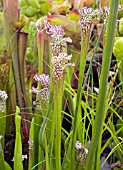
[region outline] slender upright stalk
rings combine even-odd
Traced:
[[[61,117],[62,113],[61,115],[62,107],[62,102],[63,86],[63,75],[61,75],[60,82],[59,80],[57,85],[54,85],[54,108],[55,120],[56,126],[55,145],[55,155],[56,165],[56,169],[61,170],[61,122],[62,118],[61,120],[62,116]]]
[[[89,152],[87,159],[86,166],[86,170],[91,170],[92,168],[92,162],[93,156],[96,150],[97,146],[98,143],[101,136],[100,136],[103,125],[104,122],[103,122],[105,115],[104,113],[105,109],[105,104],[104,104],[106,100],[107,85],[108,81],[109,72],[111,57],[114,40],[115,32],[115,27],[117,15],[118,6],[119,0],[111,0],[110,5],[110,11],[108,23],[107,29],[106,40],[104,47],[104,53],[102,67],[102,71],[100,81],[100,85],[98,97],[96,109],[96,115],[95,122],[93,128],[94,128],[92,136],[92,139]]]
[[[46,136],[45,132],[46,134],[45,130],[48,128],[49,128],[48,130],[51,128],[49,123],[48,120],[49,116],[53,117],[52,116],[52,112],[53,96],[53,90],[52,75],[52,64],[50,64],[50,89],[49,102],[46,104],[48,104],[47,108],[45,112],[46,112],[46,114],[42,123],[39,134],[39,144],[41,148],[41,149],[45,150],[44,149],[46,150],[47,147],[44,147],[44,142],[46,137],[44,136]],[[52,129],[51,131],[48,131],[50,132],[50,136],[49,133],[47,133],[47,137],[48,141],[50,141],[49,148],[49,150],[51,150],[50,148],[52,144],[51,144],[53,140],[48,139],[50,137],[50,139],[52,135],[54,140],[54,128],[52,133]],[[49,58],[52,59],[52,52],[50,44],[48,44],[49,46]],[[49,161],[48,165],[50,162],[50,159]],[[49,164],[50,167],[51,169],[51,166]],[[50,156],[52,155],[50,154],[49,154]],[[51,60],[50,61],[51,63]],[[54,123],[53,124],[54,126]],[[47,165],[47,162],[46,163]]]
[[[71,149],[71,170],[75,170],[75,147],[74,147],[76,140],[76,134],[77,118],[77,114],[79,109],[82,93],[81,88],[82,90],[82,85],[84,74],[85,67],[86,63],[86,58],[88,47],[89,40],[90,36],[90,31],[86,37],[83,37],[83,33],[82,32],[81,39],[81,52],[80,59],[79,74],[78,90],[77,94],[76,105],[73,125],[73,135]]]
[[[46,166],[46,170],[50,170],[49,163],[49,159],[48,150],[48,146],[47,142],[46,131],[44,135],[45,149],[45,154]]]
[[[54,96],[54,107],[55,121],[56,127],[55,144],[55,155],[56,165],[56,169],[62,170],[61,169],[61,124],[62,114],[61,116],[62,108],[62,97],[63,93],[64,79],[64,74],[65,72],[63,68],[61,67],[66,64],[66,66],[69,65],[65,63],[64,62],[65,59],[69,61],[70,59],[71,61],[71,54],[70,56],[65,53],[59,53],[59,55],[57,56],[53,56],[52,60],[53,64],[53,80]],[[70,65],[70,62],[69,64]]]
[[[32,165],[35,166],[37,163],[38,165],[38,161],[39,147],[39,142],[38,137],[40,129],[40,126],[42,121],[41,114],[42,114],[40,110],[38,109],[36,109],[34,117],[34,129],[33,144],[33,161]],[[38,166],[34,169],[37,170],[38,170]]]
[[[39,148],[39,140],[38,136],[39,136],[40,127],[42,121],[41,114],[42,114],[41,110],[37,109],[35,113],[36,113],[34,117],[34,142],[33,157],[33,165],[34,165],[38,164],[38,160]],[[43,71],[43,61],[44,45],[44,32],[40,30],[38,30],[37,35],[37,39],[38,55],[38,62],[39,60],[38,67],[38,74],[41,75]],[[41,84],[42,83],[38,82],[38,88],[41,89]],[[38,95],[37,94],[36,98],[39,99]],[[38,166],[35,168],[38,169]],[[39,126],[35,125],[38,124]]]
[[[50,138],[51,143],[50,146],[50,153],[52,153],[52,146],[53,138],[55,137],[55,156],[56,168],[57,170],[61,170],[61,124],[62,118],[61,114],[62,110],[62,100],[64,81],[64,76],[65,72],[64,68],[67,68],[65,67],[71,64],[66,62],[69,61],[70,61],[72,56],[65,53],[64,51],[65,51],[64,47],[67,46],[67,42],[71,42],[71,39],[69,38],[63,38],[64,34],[65,34],[64,30],[61,26],[53,25],[49,25],[48,23],[48,28],[47,33],[51,34],[50,35],[50,42],[52,49],[52,60],[51,58],[52,64],[52,79],[51,81],[53,82],[54,100],[54,115],[52,120],[56,121],[54,122],[52,122],[52,126]],[[54,136],[54,129],[56,133],[55,136]],[[51,164],[51,159],[50,162]],[[54,125],[55,123],[55,127]],[[63,45],[64,44],[66,45]]]
[[[31,170],[32,168],[32,163],[33,157],[32,157],[33,143],[34,129],[34,119],[33,117],[30,128],[29,142],[29,159],[28,166],[28,170]]]
[[[73,127],[72,146],[71,144],[71,169],[74,170],[75,168],[75,163],[74,165],[75,159],[75,150],[74,146],[76,141],[76,135],[77,127],[76,129],[77,121],[77,115],[80,107],[80,103],[83,91],[82,86],[84,75],[85,68],[86,62],[86,58],[88,49],[89,41],[91,33],[93,26],[93,19],[91,18],[95,17],[100,14],[100,11],[98,9],[97,11],[91,8],[83,7],[80,13],[81,13],[81,17],[80,19],[82,31],[81,32],[81,52],[80,59],[79,72],[78,87],[76,103],[74,118]]]

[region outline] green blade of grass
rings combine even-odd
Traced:
[[[102,70],[100,82],[100,86],[97,103],[96,110],[96,115],[95,122],[93,128],[94,128],[92,136],[92,139],[89,152],[86,163],[86,170],[91,170],[92,168],[92,162],[93,156],[96,150],[97,146],[98,143],[101,136],[101,132],[103,125],[103,123],[105,115],[104,116],[105,106],[106,97],[107,87],[109,71],[110,64],[112,51],[113,47],[114,38],[115,34],[115,27],[117,15],[118,6],[119,2],[119,0],[111,0],[110,11],[108,23],[106,38],[106,40],[104,48],[104,54],[103,59]]]

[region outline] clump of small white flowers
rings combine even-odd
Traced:
[[[37,81],[41,83],[42,87],[42,89],[40,89],[33,87],[32,88],[29,92],[32,93],[34,93],[38,95],[39,97],[39,101],[38,102],[36,101],[33,102],[34,105],[39,104],[40,106],[40,101],[47,102],[48,104],[49,100],[50,90],[49,91],[50,80],[49,75],[41,74],[43,75],[35,75],[33,78]]]
[[[53,56],[52,60],[53,70],[52,68],[53,76],[53,80],[54,84],[59,83],[60,80],[64,78],[65,73],[66,73],[64,69],[68,66],[70,66],[74,67],[76,65],[73,63],[69,63],[70,59],[71,61],[72,55],[69,55],[65,53],[59,53],[59,55],[57,56]]]
[[[5,91],[1,91],[0,89],[0,111],[5,112],[6,108],[6,100],[8,97],[7,93]]]
[[[46,88],[49,87],[50,82],[50,78],[49,75],[45,75],[45,74],[38,75],[36,74],[33,78],[37,81],[41,83],[42,87],[42,88]]]
[[[63,26],[52,24],[48,22],[46,17],[42,17],[44,18],[38,20],[36,24],[37,30],[40,31],[45,31],[49,36],[50,43],[52,50],[52,56],[53,74],[53,80],[55,84],[57,82],[59,84],[58,80],[62,80],[64,79],[65,71],[64,69],[68,66],[74,66],[74,64],[68,62],[71,60],[72,55],[69,55],[65,53],[67,46],[68,43],[72,43],[72,39],[69,37],[65,37],[65,32]],[[41,96],[42,98],[42,90],[41,92],[38,88],[37,91],[36,93],[36,89],[33,88],[32,91],[33,92],[38,94],[39,98]],[[39,81],[40,81],[40,78],[38,77],[33,77],[36,79]]]
[[[87,34],[91,32],[94,25],[93,21],[93,17],[94,18],[100,15],[101,13],[102,15],[102,10],[94,10],[93,8],[85,6],[86,7],[83,7],[80,11],[81,16],[80,21],[82,30],[82,34],[85,38]]]
[[[49,35],[50,43],[52,47],[53,55],[57,55],[62,52],[63,52],[63,50],[67,45],[67,43],[72,43],[72,42],[71,38],[67,37],[68,38],[64,37],[65,33],[65,32],[62,26],[52,24],[47,21],[47,17],[44,17],[42,18],[38,20],[37,19],[36,25],[38,33],[39,32],[44,31]]]
[[[81,165],[84,165],[88,154],[88,149],[82,146],[82,144],[78,141],[76,141],[75,146],[76,150],[77,148],[77,153],[76,157],[78,161],[79,161]]]
[[[5,101],[8,97],[7,93],[5,91],[1,91],[0,89],[0,97],[2,101]]]
[[[70,37],[64,37],[65,33],[65,32],[62,26],[56,25],[54,25],[50,24],[50,29],[49,27],[46,31],[47,35],[48,33],[50,37],[50,43],[52,47],[52,49],[53,55],[58,56],[60,52],[61,53],[64,52],[65,47],[66,49],[67,43],[72,43],[72,41]]]
[[[52,47],[53,56],[52,59],[52,63],[53,69],[52,67],[53,77],[53,81],[56,85],[56,83],[59,84],[59,81],[64,79],[65,71],[64,69],[68,66],[74,66],[74,64],[68,62],[71,60],[72,56],[73,55],[69,55],[64,52],[67,46],[67,43],[72,43],[72,41],[70,37],[64,37],[65,33],[65,32],[62,26],[56,25],[50,25],[50,27],[51,28],[47,29],[47,34],[49,34],[50,38],[50,43]]]

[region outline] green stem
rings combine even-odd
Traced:
[[[46,170],[50,170],[49,163],[49,161],[48,148],[47,142],[46,131],[44,135],[45,149],[45,154],[46,166]]]
[[[51,110],[52,110],[53,96],[53,91],[52,76],[52,65],[50,68],[50,92],[49,101],[46,113],[46,115],[41,126],[39,134],[39,145],[42,147],[40,148],[44,150],[44,139],[45,131],[46,127],[49,127],[50,129],[48,122],[48,118],[51,113],[52,116]],[[52,58],[52,52],[50,49],[49,57]],[[46,163],[47,165],[47,162]]]
[[[71,170],[75,170],[75,150],[76,134],[77,118],[77,116],[80,104],[82,93],[82,84],[84,76],[84,72],[86,63],[86,58],[88,47],[88,45],[90,37],[90,31],[85,38],[84,36],[83,38],[83,35],[81,35],[81,52],[80,59],[79,74],[78,89],[77,94],[76,105],[73,125],[73,135],[71,149]]]
[[[40,127],[42,120],[38,115],[35,115],[34,118],[34,142],[33,157],[33,165],[39,164],[38,163],[39,149],[39,145],[41,145],[41,134],[43,135],[45,134],[40,132],[42,132],[42,126],[43,128],[43,132],[45,128],[44,125],[44,121],[41,127],[40,129]],[[38,69],[38,73],[41,74],[42,74],[43,70],[43,61],[44,45],[44,33],[42,32],[38,32],[37,35],[37,39],[38,55],[39,62]],[[40,90],[41,86],[40,81],[38,84],[38,87]],[[41,117],[42,112],[38,110],[39,113],[38,113]],[[35,168],[38,170],[38,166]],[[38,99],[38,96],[35,97]],[[35,125],[37,124],[40,126]]]
[[[102,139],[102,133],[101,136],[99,140],[95,154],[95,170],[99,170],[100,168],[100,158],[101,154],[100,156],[101,151],[101,147]]]
[[[96,44],[94,50],[92,57],[90,61],[89,67],[87,71],[85,79],[83,85],[83,90],[85,88],[89,75],[91,70],[94,58],[95,55],[97,51],[97,49],[99,45],[102,34],[104,30],[104,23],[101,30],[101,31]]]
[[[32,141],[33,141],[34,131],[34,119],[33,117],[30,128],[29,140]],[[29,151],[29,159],[28,166],[28,170],[31,170],[32,166],[32,149],[30,147]],[[31,147],[33,146],[29,146]]]
[[[63,80],[62,78],[60,82],[59,80],[59,87],[55,87],[55,84],[54,87],[54,112],[55,116],[56,130],[56,134],[55,138],[56,136],[55,143],[55,155],[56,165],[56,169],[61,170],[61,122],[62,118],[61,114],[62,108],[62,101],[63,85]]]
[[[40,109],[37,108],[35,112],[34,119],[34,130],[33,145],[33,165],[34,167],[37,163],[38,165],[38,161],[39,147],[39,142],[38,138],[40,129],[40,127],[42,120],[41,114],[42,114]],[[38,170],[38,166],[34,169],[37,170]]]
[[[98,97],[96,109],[96,115],[95,122],[93,127],[94,127],[92,138],[92,139],[88,156],[86,164],[86,170],[91,170],[92,168],[92,159],[98,144],[100,137],[100,135],[103,125],[104,122],[101,120],[104,120],[105,114],[104,115],[105,108],[105,104],[104,104],[106,100],[107,85],[108,81],[109,72],[111,57],[114,40],[115,32],[115,27],[117,15],[118,6],[119,0],[111,0],[110,11],[108,23],[106,38],[106,40],[104,48],[104,54],[103,58],[102,71],[100,81],[100,85]]]

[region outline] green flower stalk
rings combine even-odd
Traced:
[[[61,53],[57,56],[53,56],[52,60],[53,68],[53,77],[54,99],[54,112],[55,116],[56,130],[55,148],[56,162],[56,169],[61,169],[61,123],[62,117],[61,113],[62,109],[62,98],[63,92],[64,80],[65,72],[64,68],[68,65],[70,65],[71,64],[67,64],[63,61],[67,61],[71,60],[72,55],[68,55],[65,53]]]
[[[80,107],[80,103],[83,91],[82,90],[82,84],[84,76],[84,72],[86,63],[86,59],[89,43],[91,33],[94,25],[93,20],[93,18],[101,13],[101,11],[92,9],[93,8],[87,8],[85,5],[80,12],[81,16],[80,21],[82,30],[81,31],[81,52],[80,59],[79,72],[78,87],[76,103],[74,118],[73,127],[73,136],[71,140],[72,140],[71,149],[71,170],[75,170],[75,150],[74,146],[76,141],[77,133],[76,126],[77,128],[77,116],[79,112],[78,112]]]
[[[48,35],[49,33],[50,44],[52,48],[52,76],[54,96],[54,101],[55,127],[56,131],[55,146],[56,167],[56,169],[61,169],[61,122],[62,100],[63,88],[64,82],[65,70],[66,66],[70,65],[72,66],[74,65],[67,62],[70,60],[71,60],[72,55],[67,55],[67,54],[63,52],[66,51],[67,43],[67,42],[71,43],[71,39],[69,38],[64,38],[65,33],[63,28],[62,27],[57,25],[53,25],[47,22],[47,18],[45,16],[38,25],[38,29],[42,29],[42,31],[45,31]],[[39,100],[42,96],[42,92],[43,93],[47,91],[49,93],[46,88],[42,88],[42,90],[37,89],[37,91],[34,87],[32,90],[36,92],[36,90],[39,97]],[[41,127],[41,134],[39,131],[39,142],[42,148],[44,148],[42,140],[42,138],[44,142],[44,139],[42,137],[42,131],[44,128],[42,129]]]
[[[61,113],[62,109],[62,99],[64,82],[65,70],[64,70],[68,65],[73,66],[75,65],[67,62],[71,60],[72,55],[68,55],[63,51],[66,51],[67,42],[71,43],[71,39],[69,38],[64,38],[65,33],[63,28],[60,26],[56,25],[52,25],[48,23],[46,23],[47,30],[46,31],[50,36],[50,42],[52,49],[52,55],[53,53],[52,60],[52,74],[53,82],[54,100],[54,105],[55,123],[55,127],[56,131],[55,136],[55,155],[56,169],[61,170],[61,125],[62,117]]]

